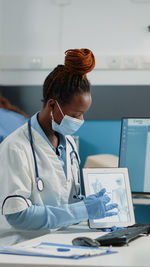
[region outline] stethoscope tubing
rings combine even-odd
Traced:
[[[39,177],[39,175],[37,163],[35,152],[33,144],[33,141],[31,127],[31,117],[28,121],[28,130],[29,140],[31,147],[34,160],[35,170],[35,178],[37,186],[38,191],[42,192],[44,187],[44,183],[42,179],[42,178]],[[74,162],[73,164],[74,155],[75,156],[78,166],[78,170],[79,182],[80,184],[80,178],[79,163],[79,159],[77,153],[74,148],[74,147],[69,139],[67,137],[67,140],[71,146],[72,150],[70,153],[70,155],[71,165],[73,166]],[[76,189],[76,184],[73,171],[71,166],[71,168],[71,169],[73,180],[75,191],[76,195],[73,196],[74,198],[82,200],[84,198],[80,195],[78,195],[77,188]]]
[[[29,139],[32,151],[34,160],[35,170],[36,177],[39,177],[38,169],[36,157],[33,145],[33,140],[31,130],[31,119],[29,119],[28,122],[28,127]]]
[[[78,179],[79,183],[81,182],[80,179],[80,168],[79,166],[80,164],[78,155],[69,139],[67,138],[68,141],[72,148],[72,151],[70,153],[70,158],[72,167],[74,163],[73,162],[74,156],[75,156],[78,167]],[[77,191],[76,184],[73,171],[71,166],[71,170],[74,184],[75,193],[76,194],[72,197],[79,200],[83,200],[84,198],[84,196],[83,195],[79,195]]]
[[[29,119],[28,122],[28,131],[29,139],[31,147],[34,160],[35,172],[35,178],[37,186],[38,191],[42,192],[44,188],[44,183],[42,179],[42,178],[39,177],[39,175],[37,163],[36,157],[33,145],[33,141],[31,129],[31,119]]]

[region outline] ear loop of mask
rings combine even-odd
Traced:
[[[55,100],[61,113],[63,116],[64,117],[66,115],[64,115],[62,110],[57,100]]]
[[[51,115],[52,120],[54,120],[53,112],[51,111],[50,115]]]
[[[61,113],[64,118],[65,115],[63,113],[62,109],[61,109],[59,104],[57,100],[55,100]],[[53,121],[54,119],[53,112],[51,110],[51,115]]]

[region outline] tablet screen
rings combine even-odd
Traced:
[[[110,197],[111,201],[107,204],[115,203],[119,204],[118,205],[118,207],[111,211],[116,211],[117,215],[100,219],[94,220],[90,220],[89,224],[91,228],[99,228],[115,226],[127,226],[131,225],[135,223],[133,207],[130,186],[129,181],[128,172],[126,168],[112,168],[114,169],[108,168],[97,168],[95,169],[89,168],[85,169],[83,169],[83,174],[84,184],[86,196],[97,193],[98,192],[102,189],[105,188],[106,190],[106,194]]]

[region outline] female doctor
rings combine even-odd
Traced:
[[[91,104],[91,100],[90,85],[86,76],[95,66],[95,59],[93,53],[87,49],[70,49],[65,52],[65,60],[64,65],[59,65],[46,77],[43,87],[43,107],[41,111],[37,113],[24,125],[18,129],[4,140],[0,147],[0,182],[1,186],[0,203],[1,208],[0,243],[8,245],[46,233],[52,229],[56,229],[90,219],[96,219],[117,214],[113,210],[118,204],[109,204],[110,199],[106,194],[104,189],[97,193],[86,198],[82,198],[79,194],[79,157],[75,143],[71,135],[80,128],[84,121],[83,118],[84,113],[88,110]]]

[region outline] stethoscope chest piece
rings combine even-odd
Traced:
[[[39,177],[37,177],[37,187],[38,191],[42,192],[44,188],[44,184],[43,180]]]
[[[78,200],[81,201],[86,197],[83,195],[73,195],[73,198]]]

